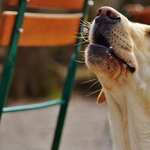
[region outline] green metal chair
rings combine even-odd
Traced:
[[[35,109],[39,109],[51,106],[57,105],[61,105],[55,132],[55,133],[51,150],[58,150],[61,138],[64,123],[68,105],[74,85],[76,71],[78,63],[77,61],[79,56],[79,52],[81,45],[77,43],[81,43],[80,34],[83,27],[81,24],[81,20],[84,20],[88,10],[88,0],[61,0],[57,1],[45,0],[30,0],[32,1],[26,0],[6,0],[7,5],[11,5],[18,6],[18,12],[11,12],[7,11],[3,13],[0,28],[0,45],[9,46],[9,51],[6,57],[0,85],[0,120],[2,114],[5,113],[30,110]],[[4,108],[6,102],[13,73],[15,65],[18,46],[44,46],[65,45],[69,44],[76,44],[76,48],[74,53],[71,59],[68,67],[68,71],[63,90],[61,100],[55,100],[38,104],[10,107]],[[77,10],[79,9],[83,12],[79,14],[54,15],[40,14],[25,13],[27,7],[47,8],[60,9],[70,9]],[[38,33],[34,34],[31,27],[35,23],[35,31],[38,22],[42,22],[44,27],[37,30]],[[55,28],[55,24],[60,24],[61,30],[58,31],[60,36],[62,34],[59,39],[55,29],[54,34],[53,32]],[[78,39],[72,39],[70,35],[73,35],[74,31],[78,31]],[[53,25],[52,28],[48,26]],[[69,30],[70,26],[73,27]],[[49,28],[53,29],[49,31]],[[41,36],[44,36],[42,40]],[[46,37],[47,40],[43,39]],[[25,31],[22,33],[23,29]]]

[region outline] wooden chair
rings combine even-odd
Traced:
[[[150,25],[150,16],[149,18],[150,14],[150,6],[147,6],[143,7],[142,5],[138,4],[129,4],[125,6],[125,10],[128,18],[133,21],[136,22],[142,23]]]
[[[56,105],[61,105],[60,110],[56,127],[52,146],[51,150],[58,150],[62,132],[66,114],[68,105],[74,85],[75,76],[76,70],[78,63],[74,60],[78,60],[79,53],[80,47],[80,34],[79,34],[82,30],[81,20],[84,20],[88,10],[88,0],[61,0],[57,1],[49,0],[30,0],[32,1],[26,0],[5,0],[8,5],[18,6],[18,12],[10,11],[3,11],[2,18],[0,26],[0,45],[5,46],[9,46],[9,51],[5,60],[5,63],[1,79],[0,90],[0,119],[3,112],[4,113],[29,110],[43,108]],[[18,46],[36,46],[34,47],[44,46],[69,45],[72,44],[76,44],[76,49],[71,59],[69,64],[68,71],[63,90],[61,100],[55,100],[38,104],[10,107],[4,108],[8,93],[11,81],[16,60],[17,50]],[[83,13],[65,14],[50,14],[30,13],[24,12],[26,11],[26,7],[58,9],[66,9],[81,10]],[[70,37],[76,32],[79,38],[75,39]]]

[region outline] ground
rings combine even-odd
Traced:
[[[67,115],[62,138],[60,148],[59,150],[111,150],[111,143],[108,124],[108,111],[107,104],[97,105],[96,102],[96,98],[86,97],[83,95],[74,94],[70,102]],[[3,114],[2,119],[0,130],[0,150],[49,150],[52,142],[52,137],[54,132],[56,120],[57,115],[59,106],[55,106],[39,110],[22,112]]]

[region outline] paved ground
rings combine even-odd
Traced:
[[[60,147],[60,150],[111,150],[111,143],[109,133],[109,129],[107,119],[108,113],[107,104],[97,105],[96,100],[90,97],[86,98],[80,95],[73,95],[69,107],[66,121],[62,139]],[[50,146],[52,141],[52,136],[54,132],[54,129],[59,106],[54,106],[54,107],[38,110],[5,114],[3,115],[2,120],[0,131],[0,150],[50,150]]]

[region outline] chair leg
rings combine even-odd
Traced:
[[[65,120],[67,110],[68,106],[68,103],[64,104],[61,106],[58,119],[57,124],[55,131],[54,139],[53,142],[52,149],[50,150],[58,150],[59,148],[61,137],[62,133]]]
[[[0,119],[1,121],[1,116],[3,112],[3,108],[5,105],[5,104],[7,97],[9,89],[12,76],[14,68],[14,67],[13,63],[12,63],[8,61],[6,61],[4,68],[4,69],[1,80],[0,89]]]
[[[66,81],[64,86],[64,90],[62,96],[62,100],[66,101],[65,102],[65,104],[61,105],[61,106],[58,119],[54,137],[52,148],[51,150],[58,150],[61,138],[62,133],[65,120],[66,115],[69,102],[74,86],[75,76],[76,70],[78,65],[77,61],[74,60],[78,60],[78,57],[75,53],[72,57],[71,61],[70,62],[67,76]]]

